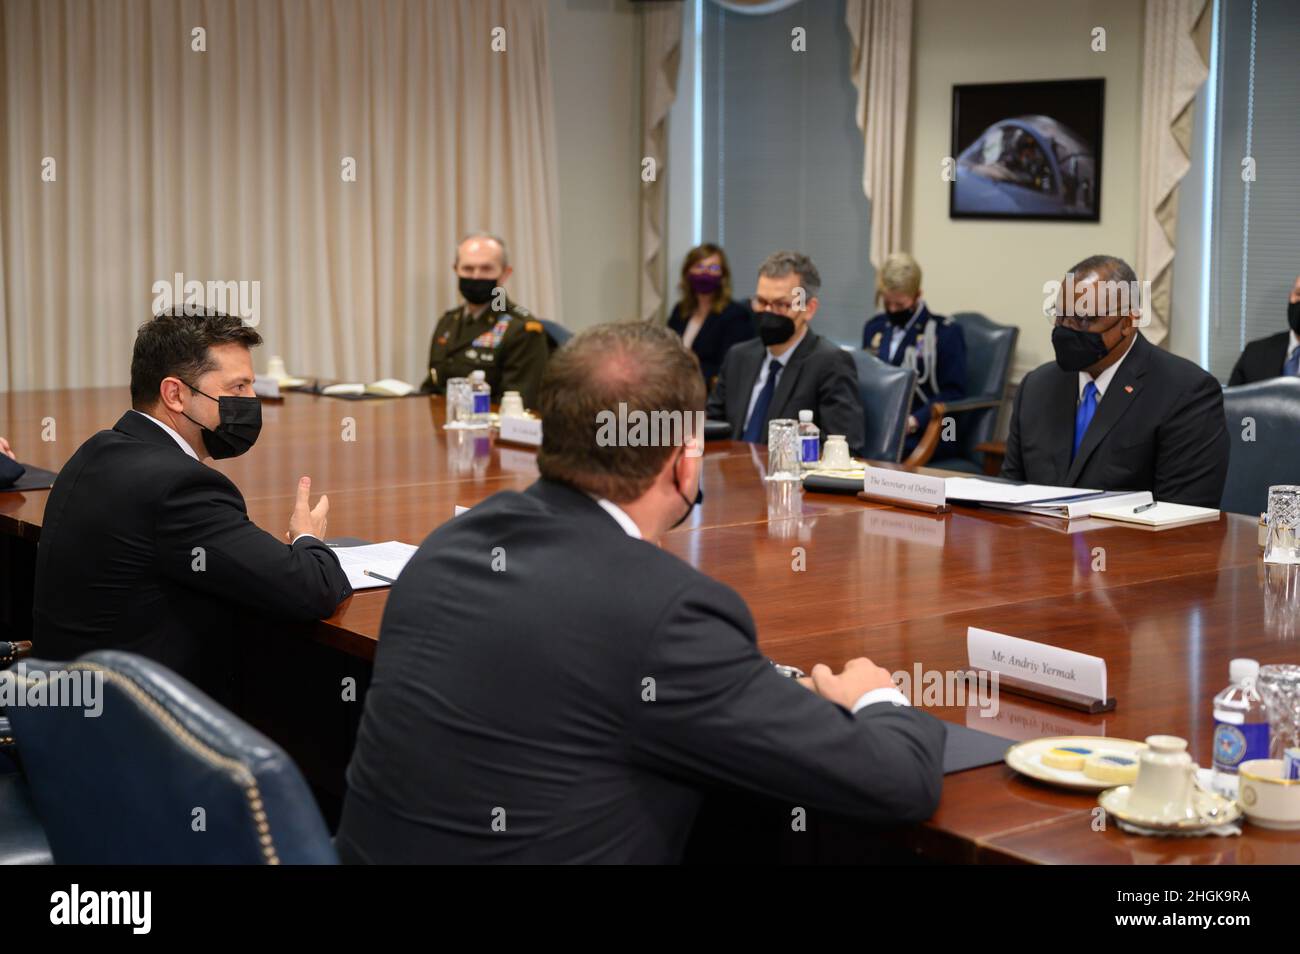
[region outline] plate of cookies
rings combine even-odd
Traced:
[[[1013,746],[1006,752],[1005,761],[1014,770],[1031,778],[1061,787],[1080,791],[1097,792],[1120,785],[1132,784],[1137,777],[1140,755],[1147,745],[1143,742],[1118,738],[1077,736],[1036,738]]]

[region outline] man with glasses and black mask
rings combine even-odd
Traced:
[[[1300,375],[1300,276],[1296,276],[1287,301],[1287,319],[1289,330],[1265,337],[1248,343],[1234,367],[1229,380],[1229,387],[1246,384],[1281,376],[1293,377]]]
[[[864,658],[849,660],[839,675],[819,664],[803,684],[780,673],[759,651],[752,617],[739,595],[656,544],[689,514],[698,495],[704,383],[695,356],[663,325],[639,321],[597,326],[578,335],[552,358],[541,386],[540,410],[545,423],[536,483],[522,492],[502,491],[432,532],[406,566],[387,603],[336,841],[345,863],[647,863],[679,861],[705,791],[750,792],[869,823],[904,823],[930,817],[940,797],[945,729],[940,721],[907,705],[886,671]],[[614,415],[631,425],[619,440],[606,427]]]
[[[250,349],[262,342],[259,333],[236,317],[185,306],[157,316],[139,328],[131,361],[131,407],[114,426],[87,439],[60,471],[46,504],[36,566],[33,643],[42,659],[70,659],[92,650],[123,649],[158,661],[228,704],[235,658],[248,650],[241,640],[241,614],[286,621],[307,621],[329,616],[352,591],[336,556],[323,542],[329,505],[326,496],[310,507],[310,477],[301,477],[286,534],[278,538],[250,522],[242,495],[230,479],[202,461],[237,457],[250,449],[261,431],[261,406],[252,389],[254,375]]]
[[[734,344],[727,352],[706,408],[708,419],[729,421],[735,439],[766,444],[769,420],[796,419],[800,410],[811,410],[822,435],[843,434],[853,454],[860,453],[866,434],[854,362],[847,352],[808,329],[819,307],[820,274],[807,256],[797,252],[783,251],[772,254],[760,265],[756,291],[751,304],[759,337]]]
[[[1026,375],[1016,393],[1002,476],[1017,481],[1111,491],[1150,491],[1156,500],[1218,508],[1226,478],[1229,448],[1221,389],[1215,378],[1193,363],[1150,344],[1140,332],[1139,284],[1131,267],[1119,258],[1097,255],[1080,262],[1067,275],[1056,310],[1052,339],[1056,360]]]
[[[440,316],[433,333],[428,360],[429,372],[420,389],[426,393],[444,393],[449,379],[469,376],[480,369],[492,390],[493,400],[499,401],[505,391],[518,391],[526,408],[536,406],[537,391],[550,351],[544,327],[529,311],[506,297],[504,284],[512,272],[503,239],[486,233],[473,233],[460,242],[453,265],[463,303]]]

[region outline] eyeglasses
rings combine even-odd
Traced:
[[[703,265],[697,264],[690,267],[690,272],[695,273],[704,273],[716,275],[721,275],[723,272],[722,266],[717,264]]]
[[[771,312],[782,315],[787,316],[798,310],[791,299],[772,301],[756,296],[750,299],[751,309],[756,312]]]
[[[1089,330],[1101,326],[1108,329],[1115,318],[1123,318],[1123,315],[1099,315],[1093,316],[1077,314],[1062,314],[1053,306],[1046,313],[1055,325],[1068,327],[1080,330]]]

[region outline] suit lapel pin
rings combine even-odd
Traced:
[[[1125,392],[1131,394],[1133,393],[1133,386],[1127,384],[1124,388]]]

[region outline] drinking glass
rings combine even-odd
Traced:
[[[767,479],[774,481],[799,481],[801,477],[801,465],[799,451],[798,423],[791,419],[774,419],[769,422],[768,441],[768,464]]]
[[[446,425],[453,427],[463,427],[467,424],[471,411],[472,394],[469,379],[464,377],[447,379],[446,390]]]
[[[1263,562],[1275,564],[1300,564],[1300,485],[1277,485],[1269,488],[1267,518],[1267,540]]]
[[[1282,664],[1262,665],[1255,682],[1269,715],[1269,757],[1281,759],[1285,749],[1300,746],[1300,665]]]

